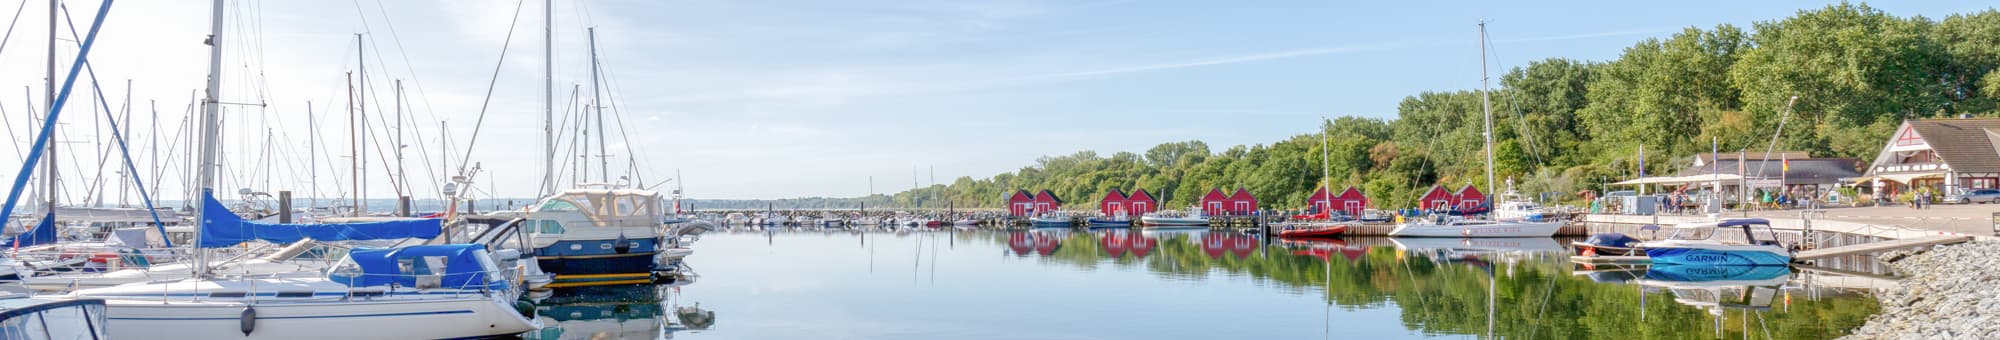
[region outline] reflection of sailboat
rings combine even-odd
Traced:
[[[1554,239],[1545,237],[1522,237],[1520,238],[1463,238],[1459,239],[1437,238],[1391,238],[1390,240],[1400,248],[1411,250],[1456,249],[1500,251],[1523,251],[1538,252],[1551,251],[1558,252],[1564,250]]]

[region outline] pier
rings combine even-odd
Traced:
[[[1793,262],[1800,262],[1826,258],[1874,253],[1897,249],[1947,244],[1953,244],[1971,241],[1974,237],[1962,235],[1954,236],[1941,235],[1912,238],[1886,240],[1878,242],[1801,251],[1794,255]]]

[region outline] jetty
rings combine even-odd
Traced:
[[[1900,239],[1892,239],[1869,243],[1800,251],[1793,256],[1794,263],[1819,259],[1852,255],[1868,254],[1897,249],[1959,243],[1971,241],[1974,237],[1966,235],[1939,235]]]

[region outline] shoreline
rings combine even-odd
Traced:
[[[1882,309],[1869,317],[1865,324],[1840,339],[1899,339],[1922,338],[1929,339],[2000,338],[2000,305],[2000,290],[1992,289],[1992,284],[2000,279],[2000,260],[1990,255],[2000,252],[2000,241],[1975,241],[1962,244],[1884,253],[1881,258],[1897,271],[1905,275],[1899,287],[1878,292],[1877,297]]]

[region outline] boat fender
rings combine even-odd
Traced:
[[[240,316],[240,330],[246,337],[254,331],[256,319],[256,312],[254,308],[246,306]]]
[[[616,253],[621,254],[625,254],[629,252],[632,247],[631,243],[622,233],[615,241],[613,248]]]

